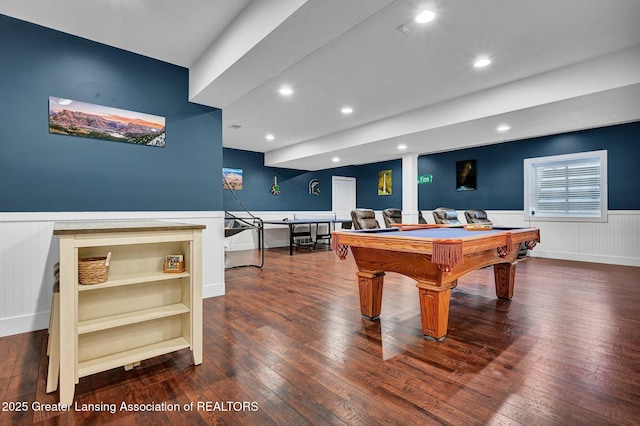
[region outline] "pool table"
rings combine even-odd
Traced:
[[[424,337],[436,340],[443,340],[447,333],[451,289],[456,287],[458,278],[478,268],[493,265],[497,298],[510,300],[513,295],[516,260],[521,242],[530,250],[541,240],[538,228],[495,227],[484,230],[469,230],[461,226],[453,227],[428,225],[422,228],[418,226],[351,231],[333,231],[332,246],[341,260],[346,258],[350,248],[359,271],[357,275],[359,290],[361,314],[370,319],[377,319],[381,311],[384,272],[395,272],[416,280],[419,293],[422,327]]]

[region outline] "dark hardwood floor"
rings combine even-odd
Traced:
[[[410,279],[394,274],[386,274],[381,320],[374,322],[361,318],[353,258],[341,262],[330,249],[299,250],[291,257],[287,248],[268,250],[264,269],[250,268],[226,270],[226,296],[204,300],[204,363],[192,367],[188,350],[143,361],[140,367],[128,372],[121,368],[82,378],[76,388],[76,408],[66,412],[34,411],[38,404],[57,403],[58,393],[46,394],[46,330],[0,338],[1,425],[40,424],[198,424],[277,425],[328,424],[365,425],[495,424],[550,425],[638,425],[640,417],[640,268],[540,259],[524,259],[518,263],[514,299],[509,302],[495,299],[492,268],[481,269],[461,278],[452,293],[448,337],[441,343],[422,338],[417,289]],[[154,413],[124,411],[123,404],[158,404]],[[242,263],[242,253],[229,253],[228,258]],[[16,402],[26,403],[26,411],[16,411]],[[179,410],[168,411],[177,403]]]

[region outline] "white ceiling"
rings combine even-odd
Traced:
[[[455,0],[94,0],[2,0],[0,13],[174,64],[190,68],[190,101],[223,109],[223,146],[264,153],[267,166],[312,170],[395,159],[405,155],[429,153],[640,120],[640,0]],[[425,7],[438,14],[432,23],[416,24],[412,18]],[[481,54],[492,58],[491,66],[474,70],[472,63]],[[286,99],[277,93],[282,84],[290,85],[295,93]],[[499,134],[495,129],[500,123],[508,123],[512,130]],[[339,112],[343,105],[352,105],[354,112],[346,117]],[[396,149],[399,143],[407,145],[406,152]],[[276,137],[272,142],[264,139],[269,132]],[[406,34],[395,29],[403,25],[409,30]],[[341,157],[340,163],[331,162],[333,156]]]

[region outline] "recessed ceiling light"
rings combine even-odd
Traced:
[[[398,150],[403,150],[407,149],[407,145],[403,144],[399,144],[397,147]]]
[[[265,137],[265,139],[269,141],[273,141],[275,138],[276,137],[272,134],[267,134]]]
[[[435,13],[429,10],[424,10],[418,14],[415,18],[415,21],[419,23],[426,23],[432,21],[435,17]]]
[[[279,93],[283,96],[289,96],[293,94],[293,89],[289,86],[284,85],[286,86],[280,86]]]
[[[495,129],[499,132],[506,132],[510,130],[510,126],[506,124],[501,124]]]
[[[349,106],[346,106],[341,109],[341,113],[347,115],[352,113],[353,112],[353,108]]]
[[[335,163],[339,162],[340,160],[340,158],[338,157],[333,157],[331,161]]]
[[[491,64],[491,59],[484,57],[483,58],[479,58],[473,63],[474,67],[478,68],[482,68],[487,66]]]

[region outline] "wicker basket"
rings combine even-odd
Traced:
[[[110,251],[106,257],[95,257],[80,259],[78,264],[79,282],[84,285],[99,284],[107,281],[109,272],[109,264],[111,255]]]

